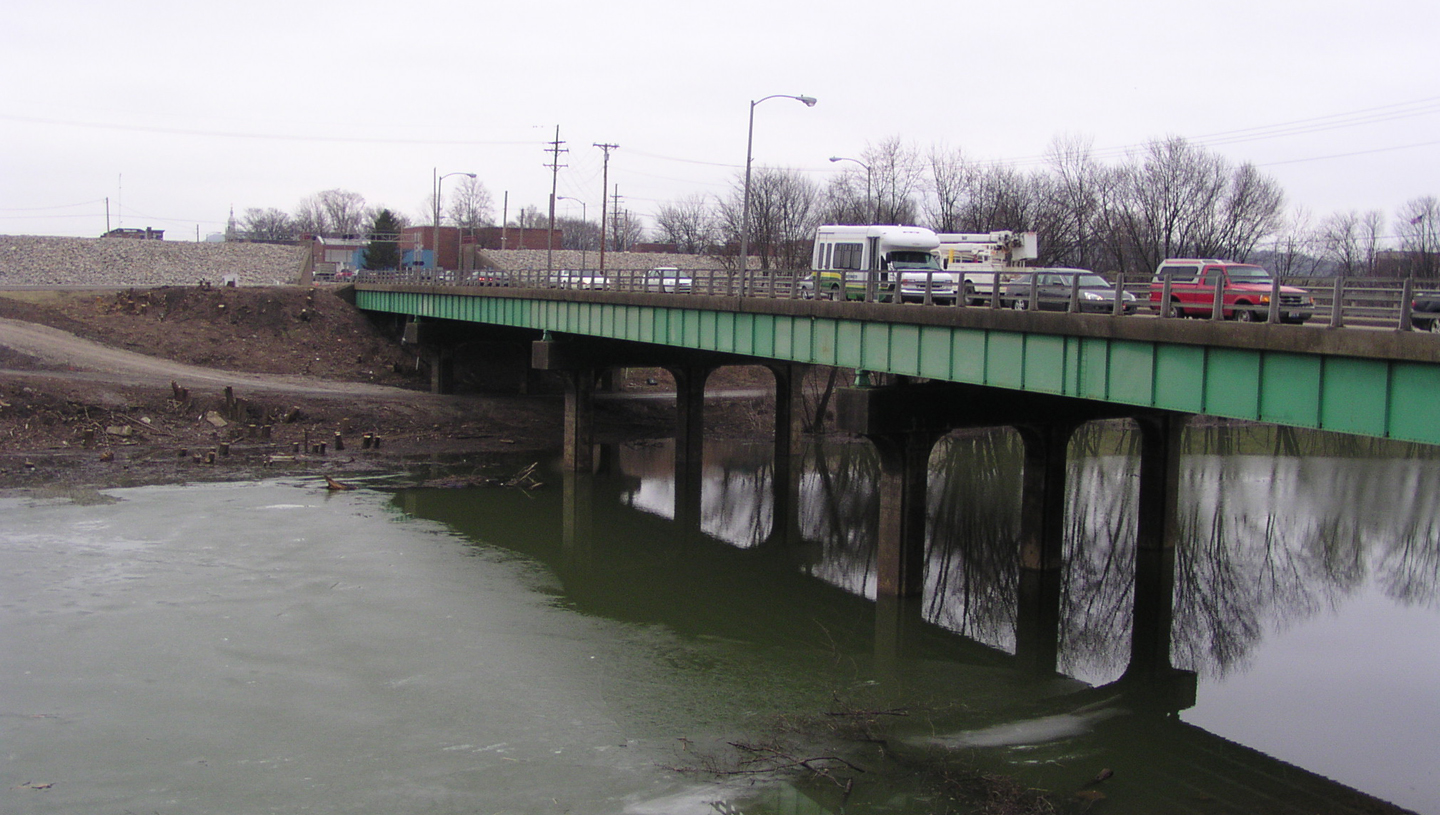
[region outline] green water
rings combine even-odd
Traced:
[[[1052,584],[1062,615],[1050,632],[1028,623],[1013,548],[1019,520],[1019,444],[1007,432],[946,439],[933,459],[925,596],[913,603],[874,603],[875,462],[864,444],[811,447],[800,470],[798,506],[775,498],[764,446],[710,445],[698,523],[677,524],[667,445],[643,444],[607,451],[602,475],[568,480],[540,461],[542,488],[421,488],[382,478],[334,495],[308,480],[114,490],[102,495],[0,498],[0,811],[21,813],[448,812],[505,813],[926,813],[974,811],[966,795],[1027,801],[1025,790],[1042,790],[1061,812],[1386,812],[1384,802],[1440,813],[1440,783],[1428,769],[1440,755],[1440,535],[1435,506],[1440,466],[1422,450],[1319,435],[1192,431],[1182,487],[1182,541],[1174,559],[1168,659],[1133,664],[1131,609],[1155,572],[1133,552],[1134,439],[1110,428],[1083,435],[1072,448],[1065,568]],[[1036,637],[1054,641],[1053,666],[1026,658]],[[794,529],[775,529],[775,511],[793,510]]]

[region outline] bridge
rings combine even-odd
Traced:
[[[799,449],[802,372],[810,365],[857,370],[856,384],[836,393],[837,424],[870,440],[879,454],[879,522],[876,533],[876,642],[897,644],[917,625],[925,559],[926,492],[931,448],[940,437],[960,427],[1012,426],[1024,443],[1016,663],[1040,672],[1054,671],[1058,660],[1067,446],[1074,430],[1088,420],[1126,418],[1141,430],[1130,672],[1118,687],[1161,693],[1167,712],[1186,707],[1193,696],[1194,676],[1169,666],[1181,434],[1191,416],[1209,415],[1440,445],[1432,404],[1440,392],[1440,337],[1389,328],[1327,327],[955,306],[805,299],[794,286],[737,294],[692,289],[689,294],[493,285],[427,285],[396,281],[357,283],[353,295],[359,308],[404,322],[407,339],[421,346],[431,361],[434,388],[443,392],[456,350],[477,331],[528,347],[531,366],[561,374],[566,388],[564,516],[567,543],[585,538],[592,506],[582,475],[593,468],[592,400],[602,371],[616,367],[662,367],[673,374],[677,388],[676,525],[698,530],[704,384],[709,372],[729,364],[764,365],[775,375],[774,539],[796,541],[799,489],[790,459]],[[1186,759],[1188,767],[1214,764],[1216,746],[1198,736],[1190,740],[1210,757]],[[1231,779],[1246,775],[1225,760],[1214,771]],[[1314,780],[1297,776],[1279,786],[1293,792]],[[1247,754],[1235,764],[1256,764]]]
[[[1411,331],[1238,322],[808,299],[772,280],[741,295],[689,284],[689,294],[559,288],[530,285],[421,285],[411,282],[362,282],[353,287],[357,307],[406,321],[407,339],[429,349],[436,390],[446,390],[448,369],[463,332],[484,328],[520,330],[518,342],[533,342],[532,364],[566,377],[565,464],[578,472],[592,467],[592,402],[599,373],[614,367],[666,367],[676,378],[678,404],[677,483],[695,485],[699,475],[705,378],[718,366],[761,363],[776,375],[776,481],[787,479],[802,412],[797,372],[814,365],[856,369],[858,387],[843,389],[836,400],[840,427],[875,442],[888,483],[882,491],[880,592],[901,597],[920,592],[926,467],[933,442],[955,428],[1009,425],[1019,430],[1027,449],[1022,563],[1030,570],[1051,571],[1060,565],[1066,444],[1076,426],[1093,419],[1130,417],[1142,427],[1140,533],[1147,549],[1171,547],[1180,435],[1189,416],[1208,415],[1440,445],[1440,422],[1434,421],[1434,401],[1440,393],[1440,337]],[[868,373],[893,375],[899,384],[881,388],[865,386]],[[677,516],[695,508],[698,486],[681,498]],[[1330,325],[1343,325],[1338,306]]]

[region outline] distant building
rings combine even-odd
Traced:
[[[133,228],[117,228],[104,233],[101,237],[112,238],[120,238],[150,240],[164,240],[164,231],[147,227],[143,229]]]

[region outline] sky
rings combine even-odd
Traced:
[[[424,222],[435,175],[474,172],[512,217],[524,205],[546,210],[552,182],[550,142],[560,139],[557,216],[599,218],[605,143],[611,144],[608,179],[623,208],[648,219],[661,205],[693,195],[726,195],[743,169],[751,111],[755,165],[798,169],[822,184],[870,146],[888,139],[1027,169],[1037,167],[1056,138],[1080,138],[1111,163],[1157,138],[1183,136],[1236,162],[1252,162],[1280,182],[1289,203],[1318,219],[1334,211],[1382,209],[1390,216],[1408,200],[1440,191],[1440,4],[1427,1],[1227,0],[1182,4],[1109,0],[950,1],[744,0],[700,5],[634,0],[495,3],[453,0],[323,3],[302,0],[227,2],[9,0],[0,60],[0,234],[99,236],[109,226],[165,228],[167,239],[190,240],[223,230],[230,211],[273,207],[289,211],[311,194],[339,187]],[[813,108],[784,96],[818,98]]]

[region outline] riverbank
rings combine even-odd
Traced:
[[[96,487],[250,478],[295,473],[339,476],[443,464],[484,479],[491,468],[554,454],[560,445],[563,405],[558,391],[525,394],[487,392],[440,397],[427,392],[428,376],[416,355],[329,290],[306,287],[216,288],[193,286],[93,292],[4,292],[0,302],[0,487],[49,488]],[[671,400],[615,398],[598,402],[596,429],[599,442],[668,436],[673,430],[674,412]],[[764,404],[743,399],[707,412],[709,433],[730,437],[763,433]],[[621,395],[665,391],[670,382],[662,371],[631,370],[618,377],[614,387]],[[725,387],[764,384],[765,373],[742,369],[726,373]]]

